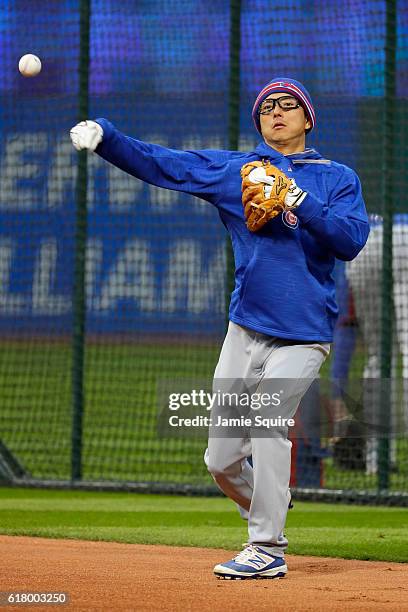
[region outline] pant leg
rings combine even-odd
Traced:
[[[253,469],[246,459],[251,453],[251,441],[248,435],[239,436],[239,430],[236,431],[237,437],[227,436],[217,436],[210,427],[210,433],[204,459],[208,469],[220,489],[238,505],[241,516],[245,518],[249,509],[252,496],[253,482]],[[213,393],[220,391],[225,393],[233,391],[239,394],[245,392],[245,381],[253,374],[252,369],[253,344],[255,333],[230,322],[227,334],[224,341],[214,376]],[[216,403],[211,412],[211,418],[214,423],[219,416],[228,416],[228,408]]]
[[[363,376],[367,381],[364,396],[364,420],[371,425],[381,423],[382,413],[380,386],[374,381],[381,381],[381,331],[382,313],[381,309],[382,297],[381,293],[383,228],[379,226],[372,230],[366,246],[356,259],[347,264],[347,274],[353,293],[357,317],[362,330],[367,353],[367,359]],[[408,280],[408,226],[397,226],[393,230],[394,249],[393,268],[394,284],[395,332],[393,339],[390,389],[391,399],[391,425],[395,430],[398,414],[398,394],[397,367],[398,347],[403,357],[403,378],[404,376],[404,360],[407,365],[405,371],[408,379],[408,310],[406,303]],[[366,442],[366,474],[376,474],[378,470],[378,457],[379,439],[373,435],[368,435]],[[395,442],[390,439],[390,459],[395,461]],[[408,385],[406,383],[404,395],[405,406],[408,401]],[[381,384],[387,384],[386,380]],[[399,348],[396,341],[397,336]]]
[[[252,428],[251,433],[254,484],[248,519],[249,542],[257,544],[272,546],[272,552],[277,556],[283,556],[288,541],[283,534],[288,508],[288,495],[291,459],[291,443],[287,436],[287,427],[278,432]],[[279,406],[262,408],[262,416],[289,418],[293,419],[302,398],[317,375],[329,351],[328,345],[308,344],[296,344],[276,341],[276,348],[266,357],[263,378],[256,392],[271,394],[276,388],[276,382],[283,387],[282,401]]]
[[[381,286],[383,230],[382,226],[373,228],[365,247],[357,257],[346,265],[346,272],[353,295],[357,319],[363,336],[366,352],[366,361],[362,377],[366,381],[363,400],[363,421],[370,424],[377,423],[381,408],[380,395],[378,391],[378,386],[375,382],[381,379]],[[378,460],[378,438],[369,435],[366,441],[366,474],[373,474],[377,472]]]
[[[402,392],[402,421],[400,429],[405,436],[408,431],[408,225],[395,225],[393,230],[394,248],[393,264],[394,290],[395,323],[397,338],[400,351],[402,355],[402,381],[403,385]]]

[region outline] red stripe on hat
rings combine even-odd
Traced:
[[[297,97],[299,98],[306,108],[308,112],[310,118],[312,122],[312,128],[315,124],[315,114],[314,110],[312,106],[302,91],[295,85],[291,83],[287,82],[283,82],[279,81],[268,85],[261,91],[256,100],[254,106],[254,110],[257,109],[260,99],[266,95],[277,89],[283,89],[295,92]]]

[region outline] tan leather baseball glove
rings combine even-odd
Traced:
[[[286,195],[291,187],[291,182],[284,173],[268,161],[255,161],[245,164],[241,169],[242,185],[242,199],[247,226],[250,231],[254,232],[260,229],[268,222],[286,209],[284,200]]]

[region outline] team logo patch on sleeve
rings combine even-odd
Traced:
[[[292,229],[296,229],[298,226],[298,219],[296,215],[291,211],[287,211],[282,213],[282,220],[284,224],[288,227]]]

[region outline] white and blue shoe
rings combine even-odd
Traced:
[[[284,558],[276,557],[269,553],[265,552],[264,549],[254,545],[248,545],[245,549],[238,554],[235,558],[225,563],[219,564],[214,567],[214,573],[217,577],[227,579],[267,578],[277,578],[284,577],[287,572],[287,567]]]

